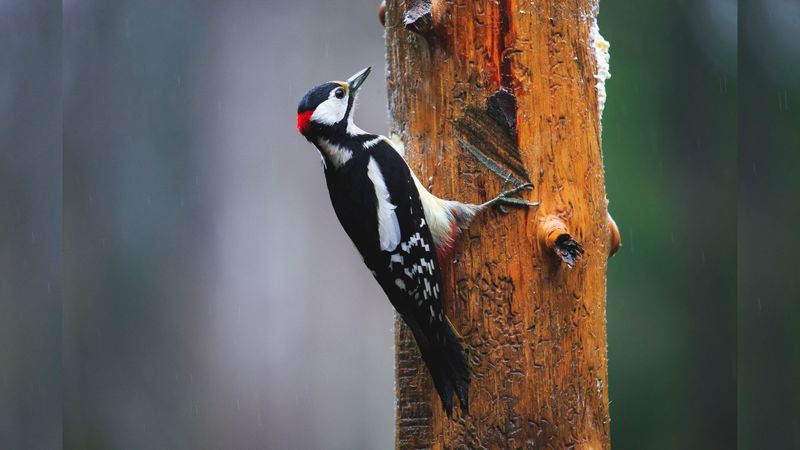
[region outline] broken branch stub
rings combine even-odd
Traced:
[[[565,222],[559,216],[549,216],[544,219],[540,228],[542,238],[546,247],[551,250],[570,268],[574,267],[582,258],[584,250],[580,243],[573,238]]]
[[[431,0],[408,0],[407,9],[403,21],[405,28],[422,36],[427,37],[433,32],[433,5]]]
[[[609,253],[609,257],[613,256],[620,249],[621,245],[621,239],[620,232],[616,223],[610,214],[611,213],[607,213],[607,223],[609,230],[610,234]]]

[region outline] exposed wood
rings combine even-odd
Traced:
[[[540,236],[546,248],[550,250],[570,268],[573,268],[582,257],[584,252],[582,247],[572,236],[566,223],[561,217],[555,215],[551,215],[543,218],[540,224],[539,229]]]
[[[470,398],[470,417],[456,411],[451,421],[443,411],[410,332],[398,318],[396,325],[397,371],[397,448],[471,448],[602,449],[610,447],[606,372],[605,293],[606,265],[614,240],[608,219],[600,141],[597,64],[590,34],[598,4],[587,0],[512,1],[456,1],[388,0],[385,13],[391,129],[404,140],[410,165],[437,196],[479,204],[502,190],[501,173],[509,180],[532,181],[536,188],[525,198],[542,203],[539,208],[482,214],[458,243],[452,265],[444,267],[446,312],[473,349],[475,366]],[[583,256],[572,269],[553,254],[543,228],[549,216],[561,221],[566,233],[584,246]]]

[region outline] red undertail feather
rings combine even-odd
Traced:
[[[441,245],[436,247],[437,259],[440,265],[440,266],[444,265],[445,260],[452,255],[456,239],[460,233],[460,230],[458,226],[457,221],[454,220],[451,224],[450,232],[447,239]]]

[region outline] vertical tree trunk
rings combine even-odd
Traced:
[[[386,14],[389,104],[393,131],[403,137],[410,166],[437,196],[479,204],[502,190],[503,180],[487,168],[496,164],[513,180],[534,182],[536,188],[525,198],[542,203],[538,208],[481,214],[457,245],[452,264],[443,266],[446,312],[474,350],[474,368],[469,417],[455,411],[452,421],[445,415],[409,330],[399,318],[396,322],[397,372],[397,448],[503,448],[602,449],[610,447],[606,373],[605,292],[606,264],[613,245],[607,214],[599,119],[604,93],[595,86],[604,80],[604,63],[595,51],[604,41],[593,30],[598,2],[587,0],[479,0],[388,0]],[[584,256],[569,269],[569,252],[556,256],[567,232],[585,247]]]

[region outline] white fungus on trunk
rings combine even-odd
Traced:
[[[598,113],[599,121],[601,121],[606,99],[605,81],[611,77],[609,61],[610,59],[610,54],[609,52],[610,44],[600,33],[599,27],[597,23],[596,17],[593,17],[592,24],[589,35],[590,43],[595,55],[597,72],[595,73],[598,107]]]

